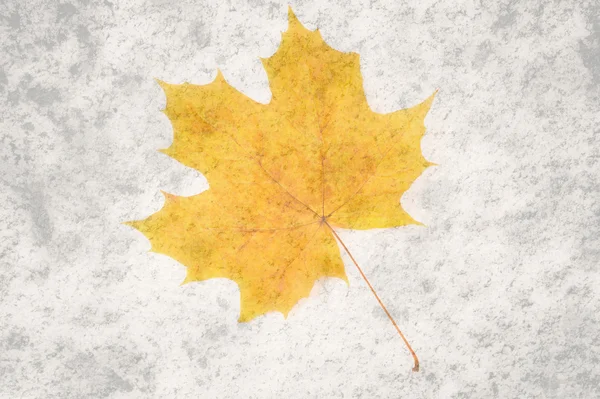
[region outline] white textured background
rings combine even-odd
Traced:
[[[203,177],[154,150],[167,147],[173,136],[168,119],[160,112],[166,101],[156,81],[208,83],[219,66],[230,83],[256,100],[270,101],[267,77],[257,58],[273,54],[287,25],[287,4],[266,0],[175,1],[1,0],[0,15],[0,398],[596,398],[600,396],[600,5],[595,1],[336,1],[327,6],[316,0],[292,3],[301,22],[311,29],[319,27],[326,41],[337,50],[360,52],[367,98],[374,111],[387,112],[419,103],[437,88],[441,89],[427,118],[423,150],[427,158],[441,166],[428,169],[401,200],[409,212],[428,226],[361,232],[342,231],[342,235],[422,359],[422,373],[411,373],[411,357],[346,256],[350,288],[338,280],[319,280],[310,297],[298,303],[287,320],[273,313],[247,324],[238,324],[239,299],[236,285],[224,279],[180,286],[185,269],[170,258],[147,252],[150,244],[141,234],[119,223],[151,214],[163,206],[160,189],[180,195],[196,194],[207,187]]]

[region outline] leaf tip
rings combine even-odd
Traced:
[[[158,152],[164,154],[168,156],[170,156],[170,147],[166,147],[168,148],[159,149],[155,150]]]
[[[287,11],[288,13],[288,23],[290,23],[290,25],[293,21],[297,21],[297,18],[291,6],[292,5],[288,5]]]
[[[175,200],[177,197],[173,194],[168,193],[162,190],[160,190],[161,194],[163,195],[165,199],[165,203],[169,203],[175,201]]]
[[[418,106],[423,116],[428,113],[437,94],[439,90],[440,89],[436,89],[429,97],[420,104]]]
[[[417,220],[413,217],[404,209],[402,205],[400,205],[400,208],[403,215],[403,220],[404,220],[402,224],[395,227],[400,227],[403,225],[410,225],[425,226],[423,223]]]
[[[241,312],[238,318],[238,323],[246,323],[252,320],[252,317],[248,315]]]
[[[185,277],[181,283],[180,282],[180,287],[188,284],[196,280],[191,277],[191,276],[188,268],[188,270]]]
[[[157,78],[153,78],[156,83],[161,87],[164,92],[166,92],[170,87],[172,85],[162,80]]]
[[[414,225],[421,227],[428,227],[425,224],[413,218],[413,217],[409,215],[410,220],[407,224]]]
[[[225,78],[220,68],[217,68],[216,71],[216,75],[213,81],[213,83],[218,82],[224,82],[225,80]]]
[[[144,223],[145,223],[147,219],[145,220],[137,220],[121,222],[122,225],[125,225],[133,228],[139,231],[142,231],[143,229]]]
[[[288,31],[290,31],[296,29],[304,29],[304,26],[302,25],[297,17],[293,11],[291,6],[289,4],[288,7]]]
[[[126,221],[124,222],[120,222],[120,224],[135,228],[136,221]]]
[[[350,287],[350,283],[348,278],[346,274],[344,272],[344,275],[339,277],[341,279],[345,282],[347,287],[349,288]]]

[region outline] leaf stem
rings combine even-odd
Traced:
[[[362,270],[344,243],[339,236],[331,226],[325,219],[324,222],[329,228],[340,243],[355,265],[364,280],[377,300],[379,304],[386,314],[389,319],[404,342],[407,348],[411,354],[413,358],[414,362],[413,372],[419,372],[419,362],[418,358],[416,354],[393,318],[381,300],[371,284]]]

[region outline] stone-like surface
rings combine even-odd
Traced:
[[[0,6],[0,349],[0,398],[197,398],[377,398],[485,398],[489,397],[590,398],[600,397],[600,97],[600,8],[595,1],[516,2],[440,1],[371,1],[305,1],[292,4],[300,20],[310,28],[319,27],[326,41],[339,50],[360,52],[367,96],[374,111],[386,112],[418,103],[439,87],[440,91],[427,119],[422,151],[439,166],[428,169],[401,200],[409,212],[428,226],[340,233],[421,357],[422,373],[411,373],[411,358],[346,255],[350,287],[337,280],[319,281],[310,298],[301,301],[286,320],[274,313],[247,324],[238,324],[239,300],[235,283],[217,280],[180,286],[185,268],[166,257],[148,252],[148,240],[120,222],[150,215],[162,206],[161,190],[188,196],[208,188],[203,177],[154,150],[167,147],[172,139],[170,123],[161,112],[165,97],[155,81],[207,83],[220,67],[231,84],[258,101],[270,101],[266,75],[258,59],[274,53],[287,23],[287,4],[267,1],[74,1],[68,2],[4,0]]]

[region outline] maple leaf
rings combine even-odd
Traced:
[[[430,164],[420,151],[420,141],[425,131],[424,120],[435,95],[415,107],[386,114],[374,113],[365,98],[358,54],[340,52],[326,45],[318,31],[308,31],[289,9],[289,26],[276,53],[262,61],[268,75],[272,97],[269,104],[261,104],[244,95],[228,84],[220,72],[212,83],[202,86],[187,84],[176,85],[159,82],[167,97],[165,113],[173,124],[174,140],[170,147],[161,151],[182,163],[203,173],[211,188],[196,196],[180,197],[164,193],[166,200],[161,210],[142,221],[128,222],[151,241],[152,251],[170,256],[187,267],[185,283],[223,277],[234,281],[239,285],[241,308],[239,321],[244,322],[271,311],[280,311],[285,317],[300,299],[308,296],[316,280],[323,277],[335,277],[348,281],[336,239],[347,249],[336,233],[335,228],[358,229],[386,228],[418,223],[401,208],[400,197]],[[350,254],[353,261],[393,323],[391,316]],[[394,322],[396,328],[414,355],[417,370],[419,361]]]

